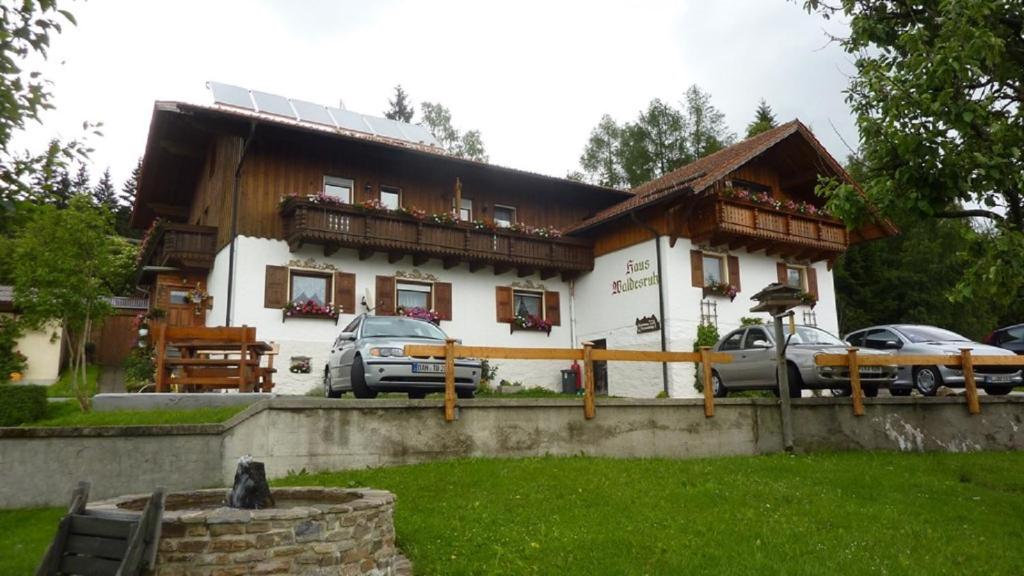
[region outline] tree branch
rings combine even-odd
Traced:
[[[991,219],[998,222],[1003,222],[1005,217],[995,212],[982,209],[968,209],[964,210],[960,210],[935,213],[935,217],[947,219],[964,218],[979,217]]]

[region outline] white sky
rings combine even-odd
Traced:
[[[857,134],[842,92],[853,66],[839,47],[826,44],[824,29],[838,26],[803,12],[801,0],[692,0],[668,2],[454,2],[283,0],[193,1],[94,0],[67,4],[79,22],[53,41],[50,60],[42,69],[54,85],[56,109],[15,141],[16,146],[39,148],[52,136],[77,137],[83,120],[103,122],[104,137],[93,140],[93,178],[110,165],[118,187],[142,153],[154,100],[212,101],[204,82],[214,80],[331,105],[342,99],[348,109],[381,116],[396,84],[401,83],[417,107],[424,100],[441,102],[451,109],[457,129],[480,129],[492,163],[563,177],[576,167],[588,134],[605,112],[620,121],[631,120],[655,96],[677,104],[687,86],[696,83],[709,92],[733,131],[742,136],[760,98],[765,97],[781,123],[799,116],[840,161],[848,154],[829,122],[854,146]]]

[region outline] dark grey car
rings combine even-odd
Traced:
[[[427,393],[444,391],[445,363],[443,358],[416,358],[405,356],[404,347],[411,344],[444,345],[447,336],[440,328],[426,321],[400,316],[377,316],[361,315],[346,327],[334,342],[324,373],[323,384],[325,396],[335,399],[350,389],[356,398],[375,398],[379,392],[406,392],[410,398],[423,398]],[[480,381],[481,361],[469,359],[455,359],[455,385],[458,398],[472,398]]]

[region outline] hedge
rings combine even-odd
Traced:
[[[0,385],[0,426],[16,426],[23,423],[42,419],[45,415],[47,406],[47,391],[45,386],[18,384],[20,385]]]

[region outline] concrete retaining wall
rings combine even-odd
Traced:
[[[93,498],[147,492],[160,485],[172,490],[231,484],[237,457],[249,454],[265,462],[269,477],[280,477],[293,470],[319,471],[393,465],[456,457],[518,457],[554,455],[679,458],[773,453],[782,449],[777,403],[770,399],[718,400],[714,419],[705,419],[700,400],[598,400],[596,419],[585,421],[579,401],[538,399],[460,401],[459,420],[445,424],[440,401],[333,401],[310,398],[277,398],[254,405],[224,424],[168,427],[122,427],[95,429],[0,429],[0,508],[66,504],[73,485],[79,480],[91,480]],[[794,435],[799,451],[865,450],[936,451],[1024,450],[1024,397],[982,397],[982,416],[968,416],[963,398],[950,398],[883,398],[865,400],[866,416],[854,418],[848,399],[805,399],[794,401]]]

